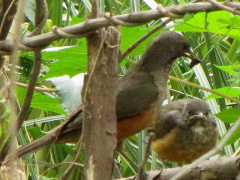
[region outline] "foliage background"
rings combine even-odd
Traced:
[[[216,90],[229,96],[239,98],[240,92],[240,51],[239,47],[240,37],[240,16],[224,11],[218,11],[209,13],[198,13],[194,15],[188,14],[180,19],[175,19],[173,23],[155,33],[142,43],[121,62],[120,71],[120,75],[125,74],[137,61],[153,38],[163,31],[169,29],[181,32],[189,41],[194,52],[198,58],[202,60],[201,67],[190,69],[189,66],[190,61],[185,58],[176,61],[172,69],[171,75]],[[52,84],[46,79],[58,76],[68,75],[71,77],[77,74],[86,72],[86,45],[85,38],[79,39],[63,39],[52,43],[49,48],[43,54],[44,62],[41,69],[41,75],[38,80],[38,86],[52,87]],[[65,111],[61,106],[61,99],[58,93],[36,92],[35,91],[28,118],[19,134],[19,142],[23,145],[34,139],[41,137],[64,120]],[[30,179],[36,179],[41,175],[46,179],[56,179],[62,175],[65,171],[73,157],[76,144],[60,144],[45,148],[32,155],[27,156],[24,160],[25,169]],[[240,115],[239,107],[236,103],[215,95],[204,92],[194,87],[181,84],[175,81],[169,80],[168,85],[168,96],[166,102],[182,98],[199,98],[209,100],[211,109],[217,118],[220,135],[223,136]],[[84,20],[85,9],[90,9],[90,4],[88,0],[47,0],[49,11],[49,17],[44,29],[43,33],[50,32],[53,25],[62,27],[81,22]],[[150,10],[150,7],[142,0],[135,0],[131,1],[123,0],[106,0],[101,2],[105,7],[105,11],[115,14],[121,14],[139,11]],[[143,35],[162,21],[160,19],[141,26],[135,27],[121,27],[121,50],[122,52]],[[146,146],[146,132],[144,131],[128,139],[125,144],[126,153],[132,160],[138,164],[142,163]],[[34,59],[32,52],[21,52],[18,81],[23,83],[27,83]],[[22,28],[23,35],[27,35],[33,30],[35,6],[33,1],[27,0],[27,6],[25,10],[26,20]],[[124,158],[120,155],[116,154],[115,162],[119,172],[114,171],[114,177],[122,176],[125,177],[135,174],[134,170]],[[231,156],[239,147],[240,130],[238,130],[230,140],[224,150],[219,156]],[[156,154],[152,152],[146,167],[147,170],[155,170],[163,167],[162,161],[158,159]],[[80,153],[78,164],[79,168],[75,168],[71,175],[70,179],[78,179],[81,175],[83,164],[83,152]],[[157,0],[155,2],[167,6],[189,3],[189,1],[179,0],[181,1]],[[26,88],[17,87],[17,96],[20,103],[22,104]],[[180,164],[170,162],[165,162],[168,167],[175,167]],[[55,47],[54,51],[50,48]]]

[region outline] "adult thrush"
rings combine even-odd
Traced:
[[[165,98],[166,91],[165,93],[168,78],[172,63],[175,59],[182,56],[186,56],[192,59],[193,66],[199,62],[194,56],[186,39],[181,35],[175,32],[167,31],[158,36],[149,46],[137,64],[125,75],[119,79],[117,90],[116,114],[117,116],[117,141],[121,142],[126,138],[131,136],[148,127],[151,122],[158,117],[159,110],[162,103]],[[81,108],[80,108],[72,113],[66,121],[48,134],[46,136],[36,140],[25,146],[20,148],[17,152],[18,158],[50,144],[55,143],[77,142],[82,132],[82,117]]]

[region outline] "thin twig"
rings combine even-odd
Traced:
[[[238,147],[238,148],[234,153],[232,156],[233,157],[237,156],[240,152],[240,147]]]
[[[183,84],[197,88],[211,93],[221,96],[232,101],[238,103],[236,104],[240,104],[240,101],[238,99],[228,96],[227,95],[216,91],[212,89],[206,88],[200,85],[190,82],[177,78],[173,76],[169,76],[169,79],[180,83]]]
[[[154,132],[150,132],[149,135],[149,137],[146,149],[145,155],[141,165],[139,169],[138,175],[137,175],[136,179],[138,180],[142,180],[146,179],[146,173],[144,169],[144,168],[149,157],[151,147],[152,139],[153,141]]]
[[[199,158],[192,163],[189,168],[185,169],[177,174],[171,179],[173,180],[177,180],[181,178],[183,176],[188,173],[203,161],[220,152],[224,147],[224,146],[226,143],[236,131],[237,130],[240,128],[240,117],[236,122],[230,129],[220,142],[211,150],[210,151]]]
[[[157,26],[149,31],[149,32],[145,34],[139,39],[135,42],[126,50],[122,53],[119,59],[119,63],[120,62],[131,52],[141,43],[154,33],[158,30],[163,27],[172,20],[171,18],[167,18],[167,19]]]
[[[2,19],[0,19],[0,40],[4,40],[6,39],[13,21],[13,19],[16,13],[17,8],[17,4],[18,0],[11,0],[13,1],[8,0],[10,1],[5,1],[1,3],[1,7],[0,16]],[[1,53],[0,51],[0,69],[2,69],[5,62],[5,57],[2,56],[2,51]],[[4,52],[3,54],[10,55],[10,53]]]
[[[122,176],[120,171],[115,161],[113,162],[114,164],[114,169],[116,173],[117,178],[121,178]]]
[[[225,5],[218,2],[214,0],[206,0],[209,2],[220,9],[223,10],[230,12],[234,14],[240,15],[240,12],[237,10],[230,7],[226,6]]]
[[[12,1],[9,6],[5,13],[4,14],[3,18],[1,22],[0,33],[0,39],[2,40],[6,38],[9,32],[13,19],[17,9],[17,5],[19,0],[12,0]],[[5,4],[10,3],[5,1],[4,1]],[[2,11],[4,10],[2,9],[1,9]]]
[[[136,172],[139,171],[139,166],[130,158],[129,158],[125,152],[121,150],[121,151],[118,152],[123,156],[123,159],[124,157],[126,161],[127,160]]]
[[[30,78],[29,83],[26,94],[23,104],[18,116],[17,121],[17,129],[19,130],[26,117],[28,113],[28,111],[30,107],[31,102],[34,91],[35,86],[38,78],[39,72],[40,74],[41,64],[42,58],[41,51],[35,51],[34,55],[35,57],[35,59],[33,69]]]
[[[56,89],[54,88],[47,88],[39,87],[35,86],[34,90],[38,92],[56,92]],[[27,88],[28,88],[28,85],[20,82],[15,82],[16,86]]]
[[[83,167],[83,165],[79,163],[69,162],[60,162],[62,163],[55,164],[55,165],[48,168],[42,173],[43,174],[39,176],[38,180],[42,180],[43,179],[42,176],[46,174],[48,171],[49,173],[49,170],[53,169],[61,165],[66,164],[73,164],[80,167]]]
[[[37,80],[40,72],[41,67],[42,57],[41,50],[35,50],[34,53],[35,59],[29,82],[29,83],[24,101],[21,109],[17,118],[17,129],[18,131],[21,127],[27,115],[31,104],[32,98]],[[37,9],[35,13],[35,23],[37,28],[33,31],[31,35],[36,35],[40,34],[45,22],[46,22],[47,18],[47,8],[46,1],[38,0],[36,2],[36,9]]]
[[[19,55],[18,51],[21,37],[20,36],[20,28],[21,24],[23,21],[24,11],[23,13],[22,9],[25,9],[25,0],[21,1],[18,7],[18,12],[15,18],[16,23],[14,24],[13,31],[13,35],[14,46],[13,51],[11,57],[10,55],[12,65],[11,68],[9,82],[10,80],[10,83],[7,90],[8,90],[8,95],[7,102],[11,113],[10,114],[11,123],[9,128],[10,130],[10,138],[8,142],[7,141],[9,148],[8,154],[13,154],[15,157],[16,147],[17,143],[15,138],[18,130],[16,126],[17,120],[17,105],[15,95],[15,87],[14,83],[16,80],[16,66],[18,61]],[[14,164],[12,163],[9,165],[11,166]]]
[[[35,29],[30,33],[29,37],[41,34],[41,32],[47,20],[48,16],[48,10],[46,0],[36,0],[36,4],[35,21]]]
[[[75,166],[75,165],[77,162],[81,149],[83,141],[83,134],[80,135],[82,136],[80,136],[76,150],[76,151],[73,161],[69,166],[65,172],[62,176],[61,179],[63,180],[67,180],[70,174],[73,170]]]

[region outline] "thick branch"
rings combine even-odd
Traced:
[[[207,160],[203,162],[200,164],[190,172],[182,177],[181,176],[181,180],[203,179],[214,179],[221,180],[232,179],[236,179],[240,169],[240,156],[236,156],[238,157],[226,157],[220,158],[216,160]],[[190,165],[186,165],[182,167],[164,169],[160,171],[152,171],[148,172],[148,176],[147,176],[146,180],[162,180],[171,179],[173,176],[182,171],[189,168]],[[118,179],[121,180],[129,180],[133,178],[134,177],[127,177],[129,178]]]
[[[101,179],[108,180],[112,179],[113,159],[114,151],[116,147],[116,108],[115,110],[117,87],[117,81],[118,59],[120,36],[118,27],[109,27],[107,28],[102,28],[87,37],[88,55],[88,71],[84,81],[84,87],[82,92],[83,100],[84,119],[83,121],[84,153],[84,173],[85,179]],[[91,17],[93,18],[97,17],[100,12],[96,0],[92,0],[92,10]]]
[[[129,23],[144,23],[148,22],[152,20],[156,20],[164,17],[168,17],[172,12],[172,14],[183,15],[187,13],[208,12],[222,10],[208,2],[202,3],[196,3],[167,7],[160,10],[159,9],[140,12],[136,12],[134,13],[121,15],[113,16],[115,19]],[[107,27],[112,25],[112,21],[108,18],[102,17],[101,18],[91,19],[87,21],[78,24],[65,27],[60,30],[64,32],[73,35],[79,35],[87,33],[103,27]],[[52,32],[48,33],[32,37],[27,37],[23,38],[22,42],[23,46],[19,48],[30,50],[34,50],[32,48],[40,48],[45,46],[56,40],[63,38],[59,34]],[[10,41],[0,41],[0,51],[5,51],[10,52],[12,49],[13,43]],[[240,3],[236,2],[227,2],[223,3],[225,6],[231,7],[237,10],[240,10]],[[30,49],[26,48],[30,46]]]

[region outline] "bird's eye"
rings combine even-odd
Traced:
[[[183,48],[183,49],[185,52],[189,50],[189,46],[188,45],[184,45]]]
[[[208,110],[206,113],[207,117],[208,115],[211,111],[209,107]]]
[[[188,115],[193,115],[194,113],[194,112],[190,110],[188,113],[190,114]]]

